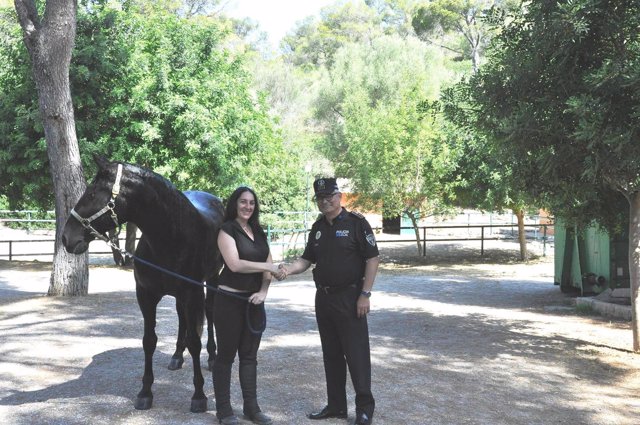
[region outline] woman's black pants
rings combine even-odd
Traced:
[[[249,305],[249,313],[247,313],[248,301],[220,292],[215,296],[213,319],[216,331],[218,350],[213,369],[215,399],[216,399],[217,418],[223,418],[234,414],[230,400],[230,387],[232,366],[237,352],[239,359],[239,377],[244,403],[242,412],[246,415],[253,415],[260,411],[257,399],[257,354],[262,334],[252,332],[246,320],[250,320],[254,325],[261,320],[263,306]],[[233,293],[246,297],[252,293]]]

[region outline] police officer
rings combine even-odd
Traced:
[[[322,215],[313,225],[304,253],[290,265],[284,266],[286,274],[296,274],[305,271],[314,263],[313,276],[317,290],[315,300],[316,317],[321,341],[327,388],[327,405],[320,411],[308,414],[308,419],[347,418],[346,371],[348,367],[356,395],[356,425],[371,425],[375,404],[371,389],[371,367],[367,315],[370,309],[370,298],[379,262],[377,244],[370,225],[360,213],[346,211],[341,205],[341,195],[335,178],[322,178],[314,181],[315,200]]]

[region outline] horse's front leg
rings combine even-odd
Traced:
[[[157,345],[157,336],[155,332],[156,322],[156,309],[160,298],[147,292],[143,294],[143,290],[138,287],[136,292],[139,306],[143,315],[144,323],[143,347],[145,360],[144,373],[142,380],[143,384],[141,391],[137,395],[134,407],[139,410],[146,410],[152,407],[153,396],[151,388],[154,381],[153,369],[152,367],[153,355]]]
[[[184,358],[183,354],[186,347],[185,339],[186,333],[186,324],[184,308],[181,303],[176,300],[176,307],[178,318],[178,332],[176,344],[176,349],[170,360],[168,367],[169,370],[177,370],[181,368],[184,362]]]
[[[196,413],[206,412],[207,408],[207,398],[204,393],[204,380],[201,369],[200,358],[200,354],[202,346],[201,338],[203,327],[205,305],[204,294],[201,289],[190,291],[186,294],[186,305],[190,306],[186,310],[186,322],[187,326],[186,335],[186,339],[187,347],[191,355],[193,363],[193,382],[195,391],[192,397],[191,406],[191,412]]]

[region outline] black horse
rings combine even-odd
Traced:
[[[144,319],[143,347],[145,355],[145,365],[142,388],[135,402],[135,409],[149,409],[152,405],[153,395],[151,389],[153,382],[152,359],[157,343],[155,330],[157,305],[164,295],[175,296],[179,323],[178,338],[169,369],[181,368],[185,345],[192,356],[195,389],[191,404],[191,412],[204,412],[207,408],[207,399],[203,391],[204,381],[200,365],[201,337],[205,311],[208,321],[208,337],[209,363],[216,356],[212,321],[213,291],[207,291],[206,303],[203,288],[172,274],[177,274],[198,282],[206,281],[208,285],[217,286],[222,260],[217,247],[217,235],[224,216],[224,208],[220,199],[208,193],[196,191],[180,192],[165,178],[147,169],[131,164],[112,162],[100,157],[94,157],[99,171],[71,212],[63,231],[62,242],[68,252],[79,254],[85,252],[92,240],[123,223],[130,221],[140,228],[142,235],[135,252],[134,270],[137,300]],[[168,270],[173,273],[167,273],[149,264]]]

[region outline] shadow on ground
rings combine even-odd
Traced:
[[[373,369],[373,387],[377,405],[375,423],[437,425],[488,424],[635,424],[640,416],[640,358],[628,350],[631,339],[629,324],[582,316],[567,306],[567,299],[550,280],[548,271],[539,275],[540,266],[515,265],[479,277],[477,272],[469,275],[455,266],[442,268],[435,276],[426,271],[407,273],[381,271],[376,283],[369,320]],[[0,416],[9,424],[192,424],[215,423],[215,407],[210,374],[205,378],[210,410],[202,414],[189,413],[193,371],[188,357],[182,370],[172,372],[165,369],[175,343],[177,323],[173,298],[165,298],[159,305],[157,330],[159,343],[154,362],[154,407],[148,411],[135,411],[132,402],[141,385],[143,355],[141,347],[142,323],[132,288],[71,298],[52,298],[22,290],[32,271],[24,271],[20,283],[0,269],[0,290],[17,291],[18,295],[0,298],[0,359]],[[279,424],[313,424],[304,414],[325,404],[324,372],[313,310],[314,287],[309,274],[272,284],[267,303],[268,324],[259,355],[259,398],[262,408]],[[233,405],[241,416],[241,397],[236,370],[233,380]],[[353,421],[353,391],[348,383],[350,417]],[[105,268],[90,271],[95,278],[108,273]],[[322,422],[327,425],[347,424],[339,419]]]

